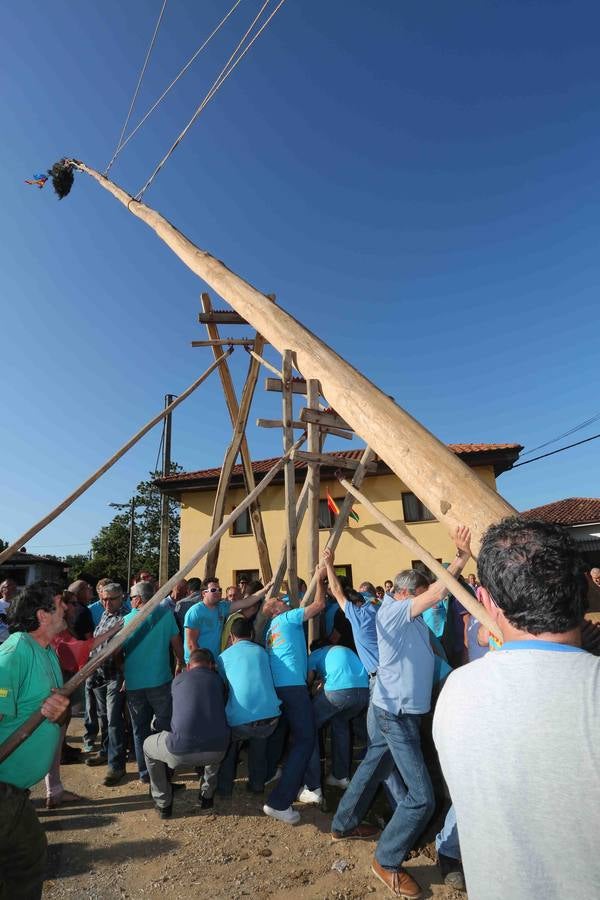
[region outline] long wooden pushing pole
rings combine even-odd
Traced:
[[[31,527],[7,548],[0,552],[0,564],[14,555],[25,544],[55,519],[77,499],[107,471],[130,449],[158,423],[166,417],[205,381],[212,372],[233,352],[232,348],[225,352],[210,366],[184,391],[171,403],[147,423],[98,469],[46,516]]]
[[[384,514],[363,494],[352,484],[338,475],[339,482],[376,520],[385,527],[387,531],[401,543],[416,557],[426,564],[437,577],[470,613],[483,625],[501,639],[502,637],[498,624],[491,617],[484,606],[476,600],[464,586],[445,569],[443,565],[415,540],[406,527],[393,522]]]
[[[68,164],[89,175],[116,198],[134,215],[150,226],[184,264],[215,290],[281,353],[288,349],[294,352],[297,365],[305,379],[319,379],[324,395],[336,411],[376,452],[402,480],[449,529],[465,522],[471,527],[475,556],[483,533],[490,524],[517,512],[509,504],[415,419],[330,348],[327,344],[209,253],[200,249],[160,214],[140,202],[95,170],[76,160],[66,160]]]
[[[304,433],[283,456],[278,460],[250,494],[246,496],[211,536],[192,556],[153,596],[141,609],[139,614],[127,625],[95,656],[91,659],[60,689],[60,693],[69,696],[107,659],[123,646],[136,630],[152,613],[180,580],[185,577],[222,537],[241,514],[270,483],[282,468],[290,454],[307,439]],[[27,720],[0,745],[0,763],[6,758],[40,725],[44,718],[39,710],[30,716]]]

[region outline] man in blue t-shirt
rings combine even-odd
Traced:
[[[140,780],[144,783],[149,783],[143,748],[144,742],[151,732],[151,724],[154,717],[156,731],[169,730],[171,720],[171,675],[170,652],[171,648],[176,660],[176,674],[184,668],[182,640],[173,614],[169,609],[159,606],[124,644],[124,672],[127,703],[131,719],[136,757]],[[139,610],[150,600],[154,593],[154,586],[151,582],[140,581],[131,588],[131,597],[135,608],[123,618],[125,626],[139,614]]]
[[[221,637],[225,621],[230,614],[254,605],[257,601],[256,595],[250,595],[234,602],[222,601],[222,590],[217,580],[209,578],[204,581],[201,601],[193,605],[186,613],[184,623],[185,647],[185,658],[187,663],[192,651],[197,648],[209,649],[216,660],[221,650]]]
[[[392,595],[386,595],[377,614],[377,633],[379,660],[376,682],[372,697],[373,721],[369,747],[338,807],[332,823],[333,841],[354,838],[372,839],[379,829],[361,823],[375,793],[377,785],[395,763],[407,789],[380,837],[372,863],[372,871],[393,893],[409,898],[421,897],[420,887],[402,866],[415,840],[425,827],[434,810],[434,792],[421,749],[420,736],[420,719],[430,708],[434,671],[434,656],[427,627],[422,618],[423,611],[432,607],[448,592],[446,586],[439,580],[430,585],[424,575],[414,570],[405,570],[396,576]],[[470,529],[460,525],[455,534],[456,557],[449,567],[450,574],[459,575],[470,557]]]
[[[332,772],[326,783],[344,788],[348,787],[351,761],[350,721],[366,709],[369,701],[368,674],[355,652],[343,646],[319,646],[319,642],[313,642],[312,651],[308,657],[309,685],[317,678],[321,684],[321,689],[317,690],[312,700],[316,731],[315,742],[312,755],[305,774],[305,787],[298,797],[301,802],[318,803],[322,801],[321,780],[321,771],[318,732],[327,722],[331,722],[332,762]]]
[[[248,770],[249,774],[248,791],[258,794],[262,793],[267,776],[267,739],[274,732],[279,720],[281,702],[276,694],[267,654],[263,647],[253,642],[254,634],[252,622],[240,616],[231,624],[232,643],[218,658],[217,667],[228,689],[228,697],[226,709],[227,721],[232,730],[232,742],[219,771],[218,793],[227,796],[231,796],[240,746],[243,740],[248,740]]]
[[[270,620],[265,637],[265,643],[276,692],[282,703],[282,714],[280,724],[270,739],[268,749],[268,769],[270,775],[274,770],[283,750],[284,722],[289,725],[291,741],[290,752],[283,766],[279,781],[271,792],[263,809],[266,814],[289,824],[297,824],[301,816],[291,807],[303,783],[304,773],[312,752],[314,743],[314,721],[310,696],[307,686],[307,654],[303,623],[321,614],[325,606],[325,586],[326,571],[323,565],[320,570],[315,599],[311,605],[297,609],[289,609],[286,603],[278,599],[267,600],[263,606],[263,615]]]

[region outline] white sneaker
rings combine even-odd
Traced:
[[[281,778],[282,772],[282,767],[278,766],[273,776],[265,782],[265,786],[273,783],[277,781]]]
[[[320,804],[323,800],[323,796],[321,788],[318,788],[313,791],[309,790],[306,785],[300,790],[297,799],[298,801],[305,804]]]
[[[294,825],[298,823],[301,818],[299,813],[291,807],[291,806],[284,810],[277,810],[265,804],[263,807],[263,811],[266,815],[274,818],[287,824]]]
[[[347,778],[337,779],[332,773],[326,777],[326,784],[330,786],[334,786],[339,788],[343,790],[346,790],[350,783],[350,779],[346,777]]]

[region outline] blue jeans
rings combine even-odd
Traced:
[[[383,780],[383,787],[392,812],[397,806],[402,801],[406,794],[406,787],[395,765],[391,764],[389,772]],[[367,729],[367,743],[370,743],[370,735],[377,730],[377,726],[375,722],[372,704],[372,696],[376,681],[376,675],[369,675],[369,689],[370,701],[367,713],[366,725]]]
[[[241,741],[248,740],[248,761],[249,787],[251,791],[261,792],[267,779],[267,739],[274,733],[279,721],[279,717],[275,717],[270,721],[259,725],[250,723],[233,726],[231,730],[231,743],[219,769],[217,793],[229,797],[232,793]]]
[[[304,773],[313,750],[315,734],[313,711],[310,695],[305,685],[284,687],[276,687],[276,693],[282,702],[280,726],[274,732],[272,740],[278,741],[278,734],[286,719],[290,732],[290,751],[284,763],[281,777],[267,800],[267,804],[278,811],[288,809],[295,800],[304,782]]]
[[[314,747],[305,775],[305,784],[311,790],[319,789],[321,782],[321,769],[318,730],[329,721],[331,722],[332,763],[332,772],[335,778],[341,779],[349,776],[351,763],[351,748],[349,722],[358,715],[368,704],[369,696],[368,687],[333,691],[320,690],[314,697],[312,702],[316,731]]]
[[[125,727],[124,712],[125,694],[121,689],[123,682],[122,676],[120,675],[114,679],[109,680],[106,684],[93,688],[101,730],[101,750],[108,758],[108,768],[114,771],[121,772],[125,771],[126,766],[125,749]]]
[[[381,835],[374,855],[382,867],[394,871],[398,870],[407,856],[414,842],[426,825],[434,810],[435,805],[433,787],[422,755],[419,730],[420,716],[405,714],[396,715],[371,704],[373,728],[368,749],[339,805],[332,823],[332,830],[344,832],[350,831],[359,825],[369,808],[379,785],[394,763],[397,767],[407,790]]]
[[[436,836],[436,850],[438,853],[456,860],[461,860],[461,855],[456,815],[453,805],[452,804],[448,810],[442,829]]]
[[[127,691],[127,703],[131,720],[136,758],[140,777],[148,774],[144,755],[143,746],[145,740],[152,732],[151,724],[154,716],[156,718],[154,732],[170,731],[171,724],[172,708],[171,681],[159,686]]]

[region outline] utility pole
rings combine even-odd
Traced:
[[[170,523],[169,510],[169,498],[164,492],[161,494],[160,517],[159,570],[158,575],[159,586],[165,583],[169,577],[169,527]],[[162,476],[164,477],[170,474],[171,460],[171,432],[172,424],[170,412],[165,418],[162,460]],[[169,406],[175,399],[175,395],[167,394],[165,398],[165,407]]]
[[[127,592],[128,594],[131,588],[134,539],[135,496],[131,497],[130,512],[129,544],[128,555],[128,565],[127,588]]]

